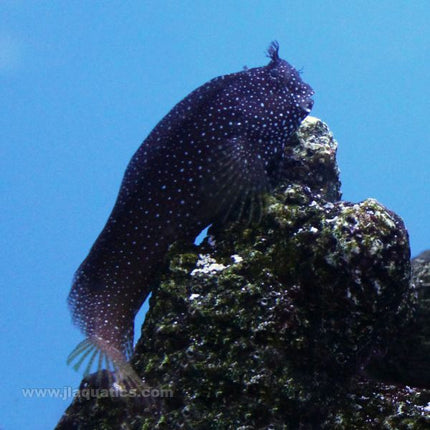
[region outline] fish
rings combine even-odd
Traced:
[[[272,42],[267,52],[270,61],[266,66],[251,68],[214,78],[193,91],[181,101],[157,124],[134,154],[126,169],[114,207],[103,229],[75,274],[68,298],[73,323],[83,332],[85,338],[68,357],[69,364],[76,362],[75,369],[87,362],[84,374],[88,374],[94,365],[98,369],[119,369],[130,359],[133,349],[134,318],[147,297],[157,283],[157,273],[171,244],[178,240],[193,242],[200,231],[209,225],[233,222],[251,222],[261,214],[261,196],[271,187],[284,155],[283,148],[312,108],[314,91],[302,78],[294,67],[279,57],[279,43]]]

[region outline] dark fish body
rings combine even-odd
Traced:
[[[194,91],[174,107],[156,126],[134,155],[127,168],[115,206],[104,228],[76,273],[68,300],[74,321],[87,336],[86,347],[78,347],[72,358],[88,355],[88,346],[100,354],[99,368],[103,359],[116,361],[127,360],[132,350],[133,328],[134,318],[152,288],[155,274],[170,244],[179,239],[192,241],[205,226],[226,218],[235,207],[251,218],[253,209],[258,206],[258,197],[271,183],[271,170],[284,153],[283,148],[289,136],[295,132],[312,107],[313,89],[302,81],[297,71],[285,61],[278,57],[278,45],[274,42],[269,49],[270,63],[265,66],[215,78]],[[94,354],[89,361],[95,360]]]

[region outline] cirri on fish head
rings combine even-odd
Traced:
[[[273,166],[282,161],[284,145],[311,110],[313,90],[303,81],[294,67],[278,56],[279,45],[274,41],[267,52],[270,60],[268,65],[218,77],[196,89],[175,106],[156,126],[133,156],[126,170],[116,203],[105,226],[75,274],[68,300],[74,323],[80,327],[87,338],[69,355],[69,362],[77,360],[77,367],[88,358],[87,373],[94,361],[99,368],[110,362],[117,368],[127,361],[132,351],[134,317],[157,281],[157,272],[170,244],[179,239],[192,242],[201,229],[212,223],[226,222],[230,219],[253,220],[261,205],[261,193],[267,190],[272,181]]]

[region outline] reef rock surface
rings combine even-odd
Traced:
[[[345,429],[425,429],[430,423],[428,403],[430,399],[429,372],[429,258],[414,260],[414,276],[412,281],[408,237],[402,219],[372,198],[359,203],[341,202],[339,174],[336,162],[337,144],[327,126],[317,118],[307,118],[288,145],[284,179],[266,198],[262,219],[259,223],[246,225],[240,222],[229,226],[212,226],[205,241],[199,246],[176,243],[169,250],[168,265],[152,294],[150,306],[132,361],[133,368],[152,390],[152,397],[127,396],[124,388],[116,387],[112,396],[76,397],[56,429]],[[97,379],[89,377],[82,382],[81,390],[100,387]],[[410,366],[409,357],[413,357],[415,364]]]

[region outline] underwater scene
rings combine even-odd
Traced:
[[[265,2],[148,1],[142,2],[38,2],[6,1],[0,4],[0,93],[5,107],[2,111],[3,257],[2,362],[8,370],[3,381],[0,430],[23,429],[270,429],[275,430],[430,429],[430,152],[427,128],[430,3],[424,1],[332,2],[269,0]]]

